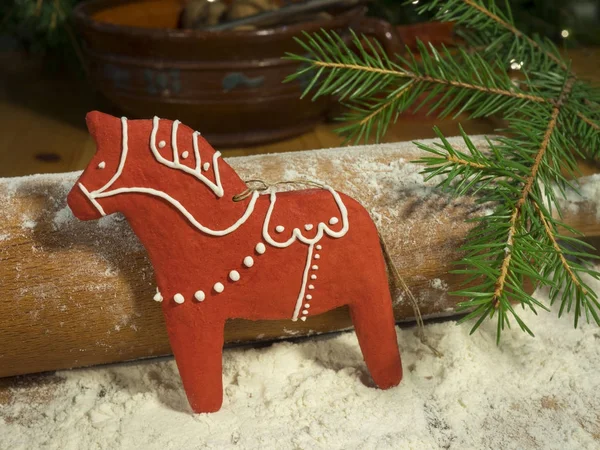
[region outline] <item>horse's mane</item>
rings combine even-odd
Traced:
[[[221,153],[217,151],[214,152],[212,159],[212,166],[214,174],[214,182],[207,177],[202,173],[203,166],[200,152],[198,144],[198,137],[201,132],[193,131],[192,136],[192,140],[195,162],[195,167],[192,168],[180,162],[178,145],[177,133],[180,121],[176,120],[172,122],[171,141],[171,145],[173,158],[172,161],[162,156],[157,148],[156,139],[159,127],[160,120],[156,115],[153,119],[153,125],[150,140],[150,149],[157,162],[174,169],[180,170],[193,176],[203,183],[219,197],[224,195],[219,169],[219,160]]]

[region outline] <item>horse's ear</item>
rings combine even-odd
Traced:
[[[105,143],[109,144],[115,133],[120,133],[120,121],[117,117],[97,111],[92,111],[86,114],[86,123],[90,134],[96,142],[98,151],[104,142]]]
[[[103,113],[99,111],[92,111],[86,114],[86,123],[91,136],[95,138],[103,128],[108,127],[113,124],[118,122],[120,120],[118,118],[108,114]]]

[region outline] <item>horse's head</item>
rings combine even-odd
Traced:
[[[192,201],[197,205],[205,201],[218,200],[224,196],[225,190],[222,183],[236,195],[245,185],[228,165],[220,160],[220,156],[200,134],[177,121],[161,120],[156,117],[152,120],[136,120],[128,121],[95,111],[87,114],[86,120],[89,131],[96,142],[97,152],[69,194],[67,201],[75,216],[83,220],[90,220],[119,211],[125,212],[124,208],[136,201],[134,196],[123,196],[119,194],[146,194],[168,200],[175,197],[178,202]],[[194,189],[197,182],[203,183],[202,190]]]
[[[90,194],[108,184],[117,173],[120,164],[122,143],[114,137],[122,134],[122,124],[120,119],[94,110],[86,115],[86,123],[89,131],[96,143],[96,152],[77,182],[68,195],[67,202],[74,215],[81,220],[90,220],[97,219],[110,212],[104,211]]]

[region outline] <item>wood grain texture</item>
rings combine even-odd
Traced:
[[[123,219],[114,215],[95,222],[80,222],[73,218],[65,203],[65,197],[77,177],[76,173],[0,179],[0,205],[5,217],[0,226],[0,377],[170,354],[160,306],[151,300],[155,289],[153,274],[144,250]],[[452,314],[458,298],[448,296],[447,291],[457,287],[460,277],[448,273],[469,228],[464,219],[486,213],[486,208],[475,204],[472,198],[452,199],[421,179],[418,166],[409,162],[421,155],[413,143],[396,144],[233,158],[227,160],[244,179],[260,178],[270,182],[305,177],[328,184],[362,202],[372,215],[388,244],[393,261],[417,298],[423,315],[429,317]],[[304,322],[231,320],[226,326],[226,342],[232,344],[306,335],[351,327],[346,309],[342,308]],[[582,201],[567,209],[566,222],[592,236],[600,236],[600,228],[595,203]],[[413,310],[400,291],[394,289],[394,307],[397,320],[412,320]],[[474,138],[476,145],[485,145],[482,138]],[[462,141],[453,139],[459,148]]]

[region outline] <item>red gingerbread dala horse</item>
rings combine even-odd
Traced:
[[[228,318],[309,320],[313,316],[348,304],[365,361],[375,383],[383,389],[398,385],[403,375],[397,343],[385,265],[376,228],[366,210],[355,200],[330,188],[263,194],[255,192],[239,202],[232,199],[248,187],[201,135],[176,121],[119,119],[99,112],[91,112],[86,117],[88,128],[97,145],[96,154],[68,196],[68,204],[78,219],[91,220],[117,212],[122,212],[146,249],[155,271],[158,288],[154,299],[161,302],[170,341],[189,402],[195,413],[217,411],[222,405],[222,355],[224,324]]]

